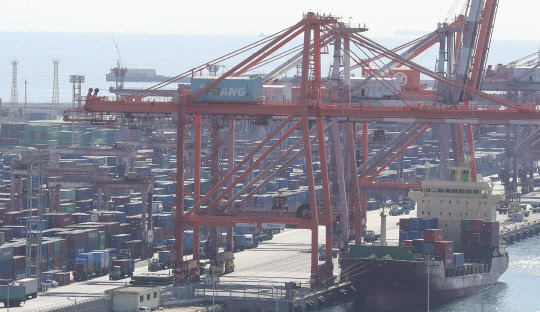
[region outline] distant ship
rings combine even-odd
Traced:
[[[173,77],[161,75],[157,75],[155,69],[144,69],[128,68],[124,80],[126,82],[162,82],[168,80]],[[114,73],[114,69],[111,69],[110,73],[106,74],[106,81],[116,81],[116,77]]]
[[[379,246],[351,245],[348,255],[340,259],[341,271],[341,279],[350,281],[355,287],[357,292],[356,301],[368,311],[391,310],[407,311],[407,307],[418,307],[427,305],[428,283],[430,303],[441,303],[480,291],[493,285],[508,268],[509,260],[504,243],[499,241],[499,224],[494,219],[494,204],[501,200],[503,196],[491,194],[492,187],[487,183],[470,181],[468,168],[454,167],[452,171],[452,181],[425,181],[422,185],[422,191],[409,192],[409,198],[415,200],[418,206],[418,218],[404,219],[400,221],[400,236],[411,234],[413,241],[408,237],[400,237],[400,246]],[[421,223],[428,224],[437,217],[437,225],[433,227],[427,226],[422,227]],[[437,238],[430,236],[423,235],[437,233]],[[454,253],[454,249],[461,250],[461,253]]]

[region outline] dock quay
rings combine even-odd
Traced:
[[[540,234],[540,220],[533,220],[535,221],[524,222],[519,224],[515,224],[509,229],[502,229],[500,235],[500,240],[502,240],[509,244],[531,237]]]

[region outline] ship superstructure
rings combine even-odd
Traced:
[[[419,191],[411,191],[408,196],[417,203],[417,216],[423,218],[438,218],[439,222],[439,228],[444,230],[444,240],[460,241],[461,237],[461,220],[468,219],[479,219],[489,221],[496,221],[496,204],[504,200],[504,195],[496,194],[492,194],[492,186],[486,182],[472,182],[470,176],[470,169],[461,166],[449,167],[451,174],[451,181],[427,180],[422,183],[422,189]]]

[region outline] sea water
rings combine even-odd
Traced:
[[[60,102],[69,103],[72,99],[72,86],[69,82],[69,75],[84,75],[86,81],[82,86],[82,92],[84,96],[89,88],[99,88],[106,96],[108,88],[114,83],[105,81],[105,75],[117,64],[118,56],[113,39],[117,43],[123,65],[129,68],[146,68],[155,69],[158,75],[175,76],[261,39],[259,36],[192,35],[78,33],[14,32],[0,32],[2,40],[0,47],[0,97],[5,105],[10,101],[12,78],[11,60],[16,58],[19,62],[18,67],[18,103],[24,103],[24,81],[27,80],[27,94],[28,102],[50,102],[52,98],[53,82],[53,58],[59,59],[59,88]],[[537,41],[500,41],[494,40],[491,47],[488,64],[507,63],[535,52],[537,48]],[[434,68],[439,48],[435,45],[413,60],[428,68]],[[413,38],[400,37],[396,38],[371,38],[390,49],[413,39]],[[220,63],[229,69],[256,50],[252,50],[238,57],[225,60]],[[291,56],[278,60],[255,70],[254,73],[267,73]],[[327,74],[333,53],[323,55],[323,72]],[[134,83],[126,82],[124,86],[143,88],[152,86],[156,83]],[[298,45],[303,42],[298,37],[290,46]],[[355,70],[352,74],[361,75],[360,70]],[[293,69],[288,75],[294,75],[297,69]],[[167,87],[176,89],[176,84]]]
[[[457,299],[451,301],[441,305],[431,307],[430,311],[435,312],[459,312],[463,311],[510,312],[527,312],[540,311],[540,301],[539,297],[540,285],[540,236],[536,236],[510,245],[507,248],[510,258],[509,269],[502,275],[497,283],[489,289]],[[346,312],[361,311],[351,303],[321,310],[321,312]],[[398,311],[417,312],[423,312],[427,311],[427,307],[422,308],[402,310]]]

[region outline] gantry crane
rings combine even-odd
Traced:
[[[111,123],[125,115],[175,119],[177,127],[177,149],[178,169],[177,176],[175,266],[176,281],[181,282],[194,268],[193,262],[186,263],[183,258],[183,227],[193,227],[194,247],[199,245],[199,226],[222,226],[227,228],[228,242],[232,241],[232,227],[246,223],[260,228],[263,223],[284,224],[311,230],[311,285],[317,286],[330,279],[332,274],[332,222],[338,219],[343,223],[342,248],[347,247],[349,226],[353,228],[356,242],[360,242],[365,221],[365,198],[361,198],[360,190],[394,187],[404,187],[399,183],[376,182],[375,177],[409,145],[431,126],[437,124],[450,124],[458,126],[465,122],[469,124],[525,124],[540,121],[540,113],[534,107],[525,105],[519,107],[508,101],[480,91],[474,85],[467,85],[468,79],[457,81],[450,75],[434,72],[410,60],[416,52],[402,56],[395,50],[390,50],[356,32],[348,31],[347,26],[334,16],[307,13],[297,24],[222,57],[187,71],[146,91],[150,92],[182,78],[192,76],[208,67],[240,53],[251,52],[248,57],[201,89],[189,95],[179,95],[178,100],[166,102],[141,101],[143,93],[125,100],[113,101],[89,92],[84,105],[66,113],[65,118],[69,120],[90,120],[94,122]],[[403,104],[371,106],[367,103],[356,103],[350,100],[348,80],[353,65],[365,66],[365,62],[358,57],[357,50],[365,50],[425,74],[456,92],[463,90],[467,96],[453,97],[451,102],[415,101],[401,95]],[[291,160],[301,155],[305,158],[310,213],[300,217],[293,211],[252,211],[233,205],[234,198],[246,192],[245,187],[236,194],[233,189],[242,181],[252,185],[252,180],[246,180],[255,168],[262,165],[263,160],[297,129],[302,133],[297,146],[303,145],[301,152],[288,149],[281,160],[289,159],[282,164],[273,162],[264,171],[269,174],[259,186],[271,180],[274,173],[289,165]],[[269,102],[263,99],[247,102],[201,100],[201,96],[213,88],[218,88],[223,80],[245,73],[258,66],[300,52],[302,67],[299,100],[291,102]],[[203,196],[201,190],[201,138],[203,118],[222,124],[221,128],[228,129],[227,150],[230,163],[226,175],[214,178],[210,189]],[[267,135],[240,163],[232,162],[235,141],[234,121],[254,116],[270,118],[278,122]],[[362,165],[358,167],[355,159],[357,123],[361,123],[362,144],[367,152],[368,122],[404,123],[409,124],[374,157],[368,159],[365,152]],[[344,63],[343,78],[337,77],[342,89],[341,99],[327,99],[322,96],[323,85],[327,82],[321,77],[321,56],[323,47],[337,40],[341,43],[333,47],[339,49]],[[184,186],[185,148],[188,127],[194,131],[194,207],[184,207],[185,190]],[[322,202],[316,199],[311,145],[316,143],[318,148],[321,169]],[[318,226],[326,226],[326,264],[318,266]],[[337,180],[329,180],[326,140],[330,137],[334,138],[332,156],[336,162]],[[341,201],[338,207],[331,205],[330,186],[335,183],[352,186],[340,188]],[[460,101],[474,96],[483,98],[489,103],[480,108]],[[282,52],[292,40],[303,35],[303,45]],[[194,262],[200,258],[198,248],[194,248]],[[264,174],[258,174],[253,180],[262,180]],[[339,137],[344,133],[345,137],[343,146]],[[319,207],[323,208],[323,213],[319,213]],[[433,39],[424,42],[431,44]]]

